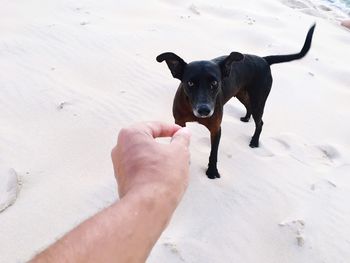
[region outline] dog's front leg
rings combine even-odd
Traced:
[[[221,127],[217,128],[219,129],[210,130],[211,136],[211,150],[209,160],[208,168],[206,172],[206,175],[211,179],[220,178],[220,175],[217,168],[217,157],[219,144],[221,136]]]

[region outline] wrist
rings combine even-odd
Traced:
[[[126,196],[132,196],[136,198],[144,200],[146,202],[150,202],[154,203],[155,202],[168,204],[176,207],[181,199],[183,192],[175,188],[176,187],[170,188],[167,184],[158,182],[156,183],[141,183],[131,188],[126,194]]]

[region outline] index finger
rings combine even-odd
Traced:
[[[134,128],[145,133],[153,138],[164,137],[172,137],[178,130],[182,128],[182,127],[176,124],[171,124],[163,122],[151,121],[153,122],[145,122],[140,124],[136,124],[133,128]]]

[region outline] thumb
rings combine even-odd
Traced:
[[[188,128],[186,127],[179,129],[173,136],[171,140],[171,144],[177,143],[178,144],[182,145],[186,147],[188,147],[190,143],[191,134]]]

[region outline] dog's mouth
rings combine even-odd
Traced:
[[[211,109],[209,106],[205,105],[201,105],[193,109],[193,114],[198,118],[208,118],[212,116],[214,112],[214,109]]]

